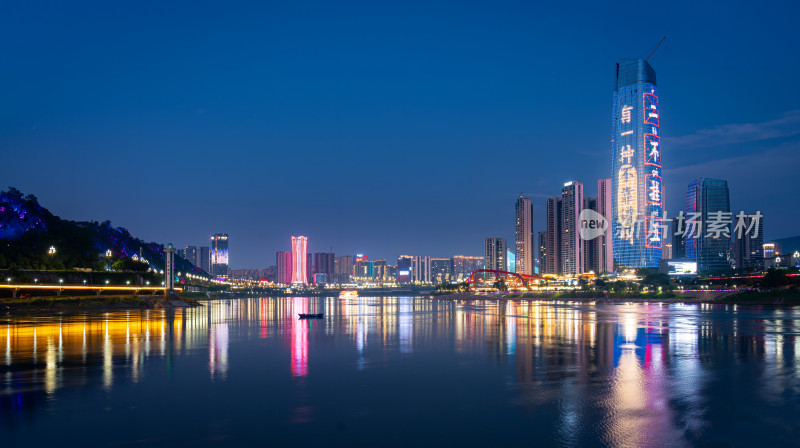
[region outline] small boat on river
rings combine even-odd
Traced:
[[[298,314],[300,319],[322,319],[323,317],[323,313],[312,314],[306,313],[300,313]]]

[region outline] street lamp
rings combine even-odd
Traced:
[[[106,287],[109,283],[109,280],[105,280]]]
[[[84,287],[86,285],[86,281],[84,278],[83,283]]]
[[[48,254],[50,255],[54,255],[56,252],[56,248],[54,246],[50,246],[48,250]]]
[[[63,285],[63,279],[59,279],[59,284],[62,285]]]
[[[11,279],[9,276],[7,279],[7,283],[11,284],[10,283]]]
[[[36,284],[38,283],[38,279],[36,277],[34,280],[35,285]]]
[[[128,281],[130,280],[126,281],[126,285],[130,285],[130,281]]]

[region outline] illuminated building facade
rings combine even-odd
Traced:
[[[399,255],[397,262],[397,283],[407,283],[411,282],[411,275],[412,261],[413,257],[406,255]]]
[[[663,240],[661,221],[663,214],[663,191],[660,137],[660,122],[656,84],[656,73],[647,61],[639,59],[625,59],[617,63],[616,86],[613,97],[612,132],[612,209],[613,255],[617,265],[621,267],[639,267],[658,268],[662,254]]]
[[[612,183],[610,179],[598,179],[598,187],[597,212],[606,219],[609,224],[604,233],[595,240],[597,245],[598,268],[596,273],[601,274],[605,272],[614,272],[613,243],[611,219],[612,215]]]
[[[561,251],[562,199],[557,197],[551,197],[547,199],[546,208],[546,235],[545,248],[546,254],[544,268],[544,273],[553,274],[561,274],[561,260],[560,255]]]
[[[484,263],[485,269],[507,271],[507,244],[505,238],[493,237],[487,237],[485,240],[485,248]]]
[[[462,281],[470,276],[473,271],[484,268],[484,257],[474,256],[454,255],[452,258],[452,267],[453,277],[455,280]]]
[[[583,184],[577,181],[572,181],[564,184],[562,191],[562,201],[560,242],[561,274],[566,275],[585,273],[584,239],[580,237],[580,214],[583,207]]]
[[[220,277],[228,276],[228,235],[225,233],[217,233],[212,235],[211,240],[211,274]]]
[[[313,272],[316,273],[325,274],[325,278],[327,282],[331,282],[335,277],[335,253],[314,253],[313,258]]]
[[[536,275],[541,275],[544,271],[545,267],[547,264],[547,231],[538,231],[538,263]]]
[[[772,258],[782,255],[782,247],[780,243],[770,242],[763,244],[763,256],[765,259]]]
[[[289,285],[292,281],[292,253],[288,251],[278,251],[276,254],[276,273],[275,282],[280,284]]]
[[[520,195],[516,201],[515,206],[515,245],[514,249],[515,259],[514,273],[533,275],[534,244],[533,215],[533,211],[530,198]]]
[[[431,269],[432,281],[436,283],[449,282],[452,276],[453,262],[451,258],[431,258]]]
[[[336,258],[334,264],[334,282],[339,283],[348,283],[351,281],[351,277],[353,269],[353,256],[347,255],[345,256],[341,256]]]
[[[307,237],[301,236],[291,236],[292,256],[292,275],[291,284],[308,284],[308,272],[307,265],[308,261],[307,252]]]
[[[728,260],[731,241],[731,220],[729,191],[727,181],[718,179],[701,178],[691,182],[687,189],[685,214],[687,222],[685,226],[686,233],[685,242],[686,258],[697,259],[698,271],[702,273],[707,273],[731,268]],[[710,231],[717,217],[725,216],[725,225],[718,228],[726,228],[725,235],[715,233]],[[699,230],[693,231],[689,222],[693,216],[698,224]]]
[[[431,257],[427,256],[414,256],[411,260],[411,278],[413,283],[432,283],[431,262]]]
[[[198,258],[199,253],[197,246],[186,246],[183,252],[183,257],[189,262],[195,266],[199,267]]]
[[[598,237],[591,240],[583,240],[584,268],[584,272],[590,272],[599,273],[599,256],[598,245],[600,237]],[[598,212],[598,199],[593,197],[584,197],[583,202],[583,209],[586,209]],[[583,224],[579,222],[579,226]]]

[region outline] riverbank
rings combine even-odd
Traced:
[[[59,313],[75,311],[95,310],[99,311],[110,310],[141,309],[159,309],[181,307],[203,306],[196,300],[177,296],[167,297],[161,296],[147,296],[118,295],[114,296],[74,296],[52,297],[36,297],[28,299],[7,299],[0,301],[0,313],[12,314],[31,313]]]
[[[553,302],[567,301],[572,302],[587,302],[610,303],[626,302],[651,303],[697,303],[751,305],[800,305],[800,292],[786,291],[684,291],[668,293],[626,293],[562,292],[535,292],[517,293],[481,292],[458,292],[438,294],[432,297],[436,299],[453,300],[501,300],[518,301],[537,300]]]

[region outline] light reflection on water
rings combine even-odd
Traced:
[[[536,440],[541,445],[586,446],[792,445],[799,443],[800,367],[799,309],[671,304],[579,304],[535,302],[460,302],[414,298],[264,298],[206,302],[204,307],[171,311],[153,310],[55,316],[11,317],[0,321],[0,440],[36,442],[58,441],[88,419],[104,423],[101,429],[75,434],[83,440],[105,443],[166,443],[260,442],[259,431],[268,431],[273,442],[289,440],[301,428],[306,435],[297,444],[379,441],[388,430],[394,435],[382,445],[422,445]],[[324,320],[299,320],[296,314],[324,312]],[[136,433],[124,430],[137,422],[143,429]],[[169,416],[171,424],[160,423],[157,416]]]

